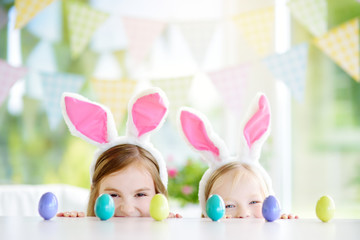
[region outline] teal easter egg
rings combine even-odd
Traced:
[[[206,206],[206,212],[209,218],[213,220],[213,221],[217,221],[222,218],[225,214],[225,205],[223,200],[219,195],[213,194],[215,195],[211,195],[207,201]]]
[[[329,221],[333,218],[335,210],[335,204],[333,200],[330,196],[322,196],[318,201],[316,207],[316,214],[319,219],[324,222],[328,222]]]
[[[101,194],[96,200],[94,207],[94,211],[96,216],[100,218],[102,220],[107,220],[114,216],[115,210],[114,202],[112,198],[109,194]]]
[[[167,198],[162,194],[156,194],[152,199],[150,203],[149,211],[152,218],[158,221],[161,221],[169,216],[169,208]]]

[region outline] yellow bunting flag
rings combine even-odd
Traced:
[[[93,78],[92,81],[96,94],[99,98],[99,102],[110,108],[115,120],[118,127],[122,120],[127,109],[128,102],[134,91],[136,86],[137,82],[132,80],[107,80],[97,79]]]
[[[275,20],[274,11],[274,7],[270,7],[247,12],[238,15],[233,18],[243,36],[247,41],[255,50],[260,56],[265,56],[274,51],[274,24]]]
[[[174,78],[160,79],[155,79],[151,80],[152,84],[157,87],[159,87],[165,92],[169,99],[170,104],[169,111],[169,116],[171,120],[175,125],[176,121],[176,115],[179,108],[179,107],[183,106],[187,104],[189,91],[190,88],[194,77],[192,76],[185,76],[183,77]]]
[[[71,2],[66,3],[67,9],[67,20],[69,31],[70,37],[71,53],[73,58],[78,57],[84,50],[91,39],[92,36],[99,26],[108,18],[109,14],[94,9],[85,4],[69,1]]]
[[[53,2],[55,0],[16,0],[15,2],[15,6],[17,14],[15,26],[16,29],[21,28],[27,24],[30,20],[42,10]]]
[[[307,28],[312,34],[316,36],[320,36],[326,33],[327,29],[327,0],[291,0],[288,4],[290,10],[293,17]]]
[[[165,27],[165,22],[147,19],[142,19],[130,17],[123,17],[123,23],[124,27],[128,40],[129,48],[129,52],[132,58],[134,65],[137,65],[142,62],[147,55],[157,37],[161,34]]]
[[[359,83],[360,79],[360,63],[359,56],[360,58],[359,45],[359,19],[355,18],[331,30],[324,35],[314,40],[316,45],[323,51],[346,72]]]

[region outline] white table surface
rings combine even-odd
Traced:
[[[245,220],[241,219],[225,219],[218,222],[213,222],[208,219],[193,218],[173,219],[168,219],[158,222],[150,218],[113,218],[106,221],[101,221],[97,218],[93,217],[79,218],[56,218],[46,221],[39,217],[0,217],[0,239],[85,239],[160,239],[180,239],[184,240],[195,239],[294,239],[310,240],[313,239],[343,239],[345,240],[360,239],[360,219],[353,220],[349,219],[334,219],[327,223],[323,223],[317,219],[282,220],[278,220],[274,222],[265,222],[264,220],[256,219]]]

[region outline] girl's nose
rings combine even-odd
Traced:
[[[117,213],[118,211],[118,214],[116,215],[127,217],[135,216],[135,208],[131,203],[127,202],[123,202],[119,205]]]
[[[240,206],[238,207],[237,216],[239,218],[246,218],[250,217],[249,211],[246,207],[242,206]]]

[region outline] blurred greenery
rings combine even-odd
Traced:
[[[169,179],[168,186],[169,196],[179,201],[179,203],[183,206],[189,203],[198,203],[198,189],[201,178],[204,173],[208,167],[200,161],[196,161],[191,159],[188,159],[186,164],[178,168],[174,168],[168,167]]]

